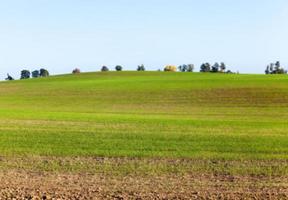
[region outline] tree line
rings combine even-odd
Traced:
[[[205,73],[236,73],[229,70],[227,70],[227,65],[223,62],[219,63],[217,62],[212,65],[210,63],[206,62],[207,63],[202,63],[200,66],[200,71],[198,72]],[[39,70],[35,70],[31,72],[28,70],[22,70],[20,74],[20,79],[25,79],[43,77],[48,77],[50,72],[46,69],[42,68]],[[178,67],[174,65],[166,65],[163,70],[164,71],[177,72],[175,71],[184,72],[194,72],[195,67],[194,64],[185,64],[178,66]],[[287,74],[287,70],[284,69],[281,65],[279,61],[275,62],[277,63],[272,63],[266,66],[265,74]],[[137,66],[136,70],[139,71],[146,71],[146,67],[142,64]],[[79,68],[75,68],[71,73],[76,74],[81,73],[81,70]],[[120,65],[116,65],[115,68],[116,71],[123,71],[123,67]],[[106,66],[102,66],[101,71],[104,72],[110,71],[110,69]],[[14,78],[8,74],[7,73],[7,78],[4,80],[14,80]],[[159,71],[163,71],[160,69],[156,70]]]
[[[268,65],[267,66],[265,72],[265,74],[287,74],[287,70],[286,70],[282,67],[281,66],[280,61],[275,62],[277,63],[271,63]]]
[[[33,78],[44,77],[48,77],[49,75],[49,71],[46,69],[42,68],[39,70],[35,70],[31,72],[30,71],[25,69],[20,72],[20,79],[28,79],[32,77]],[[4,80],[10,80],[8,81],[15,80],[10,74],[7,74],[7,78]]]
[[[203,63],[200,68],[200,72],[209,72],[218,73],[216,72],[223,73],[234,73],[230,70],[227,70],[226,72],[226,66],[224,62],[221,62],[221,64],[217,63],[213,64],[215,65],[211,65],[208,63]],[[195,67],[194,64],[185,64],[178,66],[178,67],[174,65],[166,65],[163,69],[163,71],[169,71],[176,72],[176,71],[183,72],[194,72]],[[137,66],[136,71],[146,71],[146,69],[144,65],[143,64]],[[122,71],[123,69],[123,67],[121,65],[117,65],[115,68],[116,71]],[[110,70],[107,66],[103,66],[101,69],[102,72],[110,71]],[[79,68],[75,68],[72,72],[74,74],[81,73],[81,71]],[[156,70],[158,71],[162,71],[161,69]]]

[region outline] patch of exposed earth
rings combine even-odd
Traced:
[[[190,174],[182,175],[165,175],[143,176],[123,175],[119,176],[115,175],[109,175],[77,173],[59,173],[47,172],[43,173],[24,170],[6,170],[0,172],[0,199],[288,199],[288,177],[275,177],[273,178],[263,177],[218,175],[194,175]]]

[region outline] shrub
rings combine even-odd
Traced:
[[[177,67],[173,65],[167,65],[164,69],[164,71],[168,71],[175,72],[177,71]]]
[[[102,72],[106,72],[110,70],[109,69],[107,66],[103,66],[101,69]]]
[[[72,72],[73,74],[77,74],[81,73],[80,69],[79,68],[75,68]]]
[[[14,78],[8,74],[7,73],[7,78],[5,80],[11,81],[15,79]]]
[[[232,70],[228,70],[224,73],[231,74],[235,74],[235,72],[230,71]]]

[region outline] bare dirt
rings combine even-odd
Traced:
[[[288,177],[269,177],[235,176],[223,175],[219,176],[213,175],[194,175],[190,174],[182,175],[134,176],[130,175],[124,176],[93,174],[74,173],[72,174],[47,172],[43,173],[24,170],[8,170],[4,171],[0,171],[0,199],[288,199]]]

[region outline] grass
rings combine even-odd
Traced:
[[[255,170],[261,162],[283,162],[287,164],[288,156],[288,77],[284,75],[251,75],[149,72],[109,72],[107,73],[85,73],[77,75],[67,75],[0,83],[0,155],[7,157],[58,157],[62,158],[81,157],[116,157],[157,159],[190,159],[199,162],[213,160],[220,160],[224,162],[249,161],[249,169],[255,160]],[[283,168],[287,171],[284,164]]]

